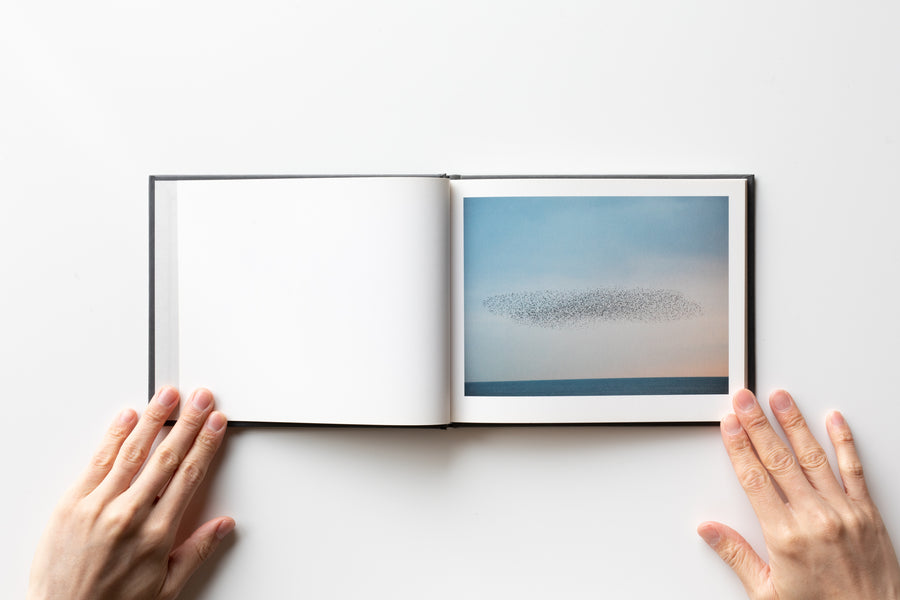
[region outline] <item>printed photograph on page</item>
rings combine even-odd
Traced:
[[[464,336],[465,396],[600,396],[728,394],[728,257],[728,196],[523,196],[518,197],[464,197]]]

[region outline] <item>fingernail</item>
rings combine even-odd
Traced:
[[[235,526],[235,522],[230,519],[226,519],[219,524],[216,530],[215,534],[218,539],[221,540],[234,530]]]
[[[122,410],[119,414],[117,419],[120,424],[126,425],[130,423],[134,420],[136,414],[133,409],[128,408]]]
[[[158,392],[157,399],[158,404],[165,408],[169,408],[175,405],[178,400],[178,391],[171,387],[165,387]]]
[[[829,416],[830,421],[833,426],[841,427],[846,425],[846,422],[842,415],[839,411],[833,411]]]
[[[784,391],[778,391],[772,396],[771,403],[773,410],[780,412],[786,412],[791,408],[792,404],[790,396]]]
[[[735,435],[741,432],[742,428],[741,424],[737,417],[733,414],[728,414],[723,420],[724,430],[730,435]]]
[[[193,395],[192,404],[195,409],[202,411],[207,409],[212,404],[212,394],[207,390],[202,388],[195,391]]]
[[[718,530],[712,527],[707,527],[698,529],[698,533],[707,544],[712,547],[715,548],[718,544],[721,538],[718,532]]]
[[[735,403],[738,409],[744,412],[748,412],[754,409],[756,402],[751,392],[743,391],[735,395]]]
[[[226,425],[227,421],[226,417],[222,413],[218,412],[213,412],[209,417],[206,422],[206,427],[209,431],[214,432],[218,432]]]

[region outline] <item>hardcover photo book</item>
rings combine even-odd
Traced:
[[[753,175],[663,176],[164,176],[150,177],[150,393],[166,384],[185,391],[207,386],[232,424],[435,426],[463,424],[691,423],[719,421],[730,409],[730,394],[753,385]]]

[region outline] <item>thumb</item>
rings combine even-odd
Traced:
[[[698,526],[697,532],[704,540],[736,574],[743,584],[750,598],[767,598],[766,591],[769,570],[768,566],[741,535],[731,528],[716,522],[704,522]]]
[[[202,525],[188,538],[180,545],[171,552],[169,559],[169,571],[161,593],[161,598],[173,598],[177,596],[188,580],[200,566],[204,562],[212,555],[221,540],[229,534],[235,528],[235,521],[229,517],[221,517],[211,520]]]

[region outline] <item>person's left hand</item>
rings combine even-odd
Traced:
[[[204,523],[176,548],[175,539],[184,511],[205,475],[226,431],[226,419],[222,413],[213,411],[213,394],[200,388],[186,402],[174,427],[148,459],[151,446],[178,402],[179,394],[174,388],[163,388],[154,396],[139,421],[134,410],[126,409],[118,415],[86,471],[60,501],[40,542],[32,566],[28,598],[105,599],[170,599],[176,597],[192,574],[236,524],[230,517],[219,517]]]

